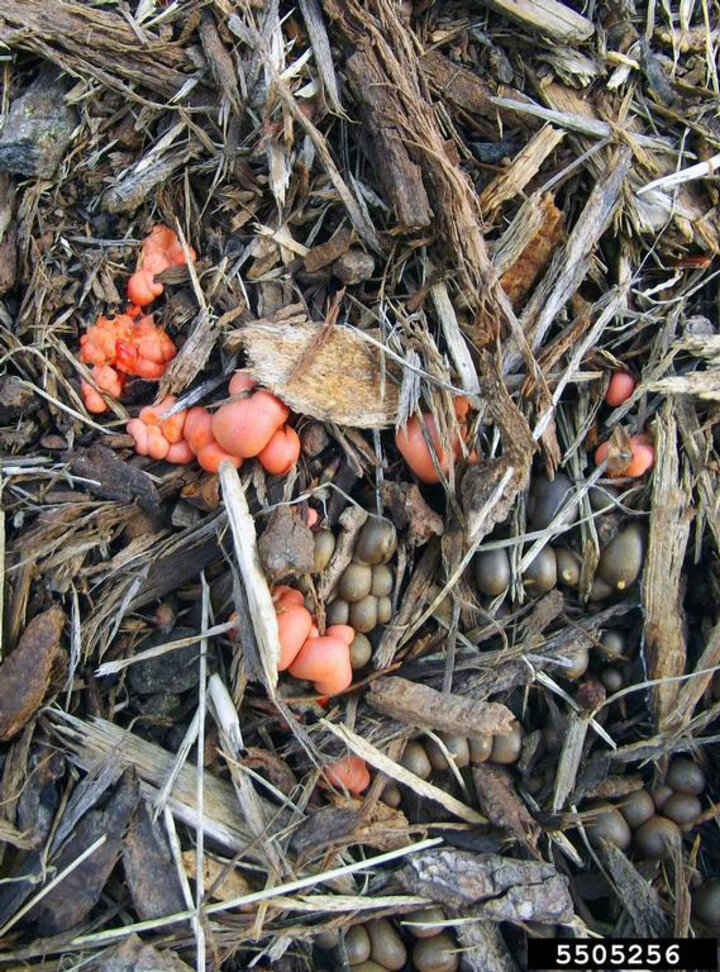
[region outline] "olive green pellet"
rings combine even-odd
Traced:
[[[689,794],[676,792],[666,800],[663,806],[662,811],[663,816],[666,817],[682,827],[693,824],[701,814],[702,810],[702,806],[697,796]]]
[[[486,762],[490,757],[493,745],[493,737],[489,734],[468,737],[468,742],[471,762],[475,764],[480,764]]]
[[[401,799],[401,793],[397,785],[392,781],[388,781],[383,790],[381,795],[381,799],[384,803],[392,808],[396,808],[400,805]]]
[[[347,601],[338,598],[334,600],[327,606],[326,615],[326,621],[327,625],[348,624],[349,618],[350,607]]]
[[[468,765],[470,761],[470,754],[467,738],[459,734],[439,734],[442,740],[453,759],[454,763],[459,769]],[[440,746],[433,739],[428,738],[425,743],[425,748],[430,762],[435,770],[442,771],[448,769],[448,762]]]
[[[372,656],[372,646],[366,635],[361,632],[356,632],[355,636],[350,645],[350,661],[353,669],[357,669],[362,668],[369,663]]]
[[[621,690],[624,686],[625,682],[622,672],[616,668],[606,668],[601,674],[600,678],[602,683],[606,689],[608,693],[613,694]]]
[[[392,600],[388,597],[381,597],[377,599],[377,623],[381,625],[389,623],[392,617]]]
[[[371,959],[392,972],[398,972],[404,966],[407,959],[407,952],[403,940],[390,922],[384,918],[369,923],[368,927],[371,943]]]
[[[673,855],[673,848],[680,843],[681,838],[679,828],[674,822],[657,814],[640,827],[635,833],[635,846],[641,855],[648,858],[658,860],[670,860]]]
[[[482,551],[475,555],[473,567],[475,582],[478,589],[481,593],[491,597],[495,597],[501,594],[508,588],[511,578],[511,571],[509,558],[506,549],[501,549]]]
[[[346,569],[340,579],[338,586],[338,594],[348,602],[358,602],[369,595],[372,583],[372,571],[370,567],[364,564],[353,562]]]
[[[416,741],[411,740],[406,746],[399,763],[407,770],[422,779],[428,779],[432,772],[432,767],[426,751],[423,745]]]
[[[554,550],[549,546],[545,546],[528,566],[523,575],[523,582],[526,589],[529,593],[546,592],[554,588],[557,582],[557,564]]]
[[[625,591],[637,580],[643,566],[645,551],[645,530],[640,524],[632,523],[617,534],[615,538],[605,547],[601,554],[597,569],[600,576],[614,591]]]
[[[626,849],[631,841],[631,832],[627,822],[622,814],[608,802],[592,809],[598,813],[585,824],[588,839],[593,846],[600,846],[600,842],[603,840],[614,845],[622,850]]]
[[[631,829],[636,829],[654,816],[656,809],[651,795],[645,790],[639,789],[621,798],[618,804],[618,808]]]
[[[441,934],[427,939],[420,940],[414,944],[412,955],[413,963],[417,972],[455,972],[459,967],[460,958],[457,946],[452,937],[446,931]]]
[[[370,632],[377,626],[378,620],[378,600],[370,594],[362,599],[354,602],[350,604],[349,619],[349,623],[357,632],[366,633]]]
[[[694,916],[703,924],[716,929],[720,927],[720,878],[715,878],[708,881],[695,891],[692,904]]]
[[[323,571],[328,564],[334,552],[336,541],[335,535],[330,530],[320,529],[314,535],[314,561],[313,568],[314,572],[319,573]]]
[[[499,734],[493,736],[493,743],[490,757],[490,761],[502,764],[511,764],[517,761],[521,752],[522,744],[523,728],[518,721],[514,719],[511,730],[507,733]]]
[[[373,565],[385,563],[390,559],[396,550],[397,542],[397,535],[394,525],[388,520],[373,516],[365,522],[359,533],[354,550],[355,558],[365,564]]]
[[[560,547],[554,548],[557,566],[557,576],[559,582],[572,588],[576,589],[580,583],[581,565],[580,559],[573,551]]]
[[[609,660],[615,660],[624,656],[627,646],[627,641],[623,632],[616,630],[607,630],[602,633],[601,638],[601,644],[598,650],[603,657]]]
[[[381,564],[373,567],[372,572],[372,577],[371,594],[379,598],[392,595],[394,580],[394,573],[391,567]]]
[[[406,921],[412,923],[405,926],[410,933],[417,939],[425,939],[432,938],[438,935],[443,931],[442,927],[430,927],[419,923],[426,922],[433,925],[446,920],[445,912],[438,906],[430,906],[430,907],[408,913],[406,916]]]
[[[699,795],[704,789],[706,782],[705,773],[699,765],[688,759],[682,758],[673,761],[668,771],[666,779],[667,785],[677,792],[694,795]]]
[[[371,947],[370,937],[366,929],[363,925],[356,925],[349,930],[345,936],[345,946],[347,954],[348,962],[351,966],[356,966],[370,959]]]
[[[543,475],[536,477],[531,488],[528,505],[529,518],[532,526],[538,529],[545,529],[550,523],[564,502],[572,486],[570,479],[562,473],[557,473],[552,481]]]

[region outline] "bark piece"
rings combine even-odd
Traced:
[[[219,35],[213,16],[209,10],[205,10],[202,14],[198,32],[203,51],[208,62],[214,80],[237,113],[241,111],[241,97],[237,81],[235,69],[231,56],[225,48]]]
[[[65,153],[78,122],[77,111],[65,103],[66,86],[60,81],[59,73],[54,68],[46,67],[40,73],[35,81],[18,97],[11,102],[9,114],[0,134],[0,169],[16,174],[48,179],[52,177]],[[0,12],[0,19],[5,13],[3,8]]]
[[[372,255],[358,249],[352,249],[333,262],[331,270],[334,276],[347,285],[355,285],[372,277],[375,267],[375,260]]]
[[[552,194],[546,192],[538,202],[539,224],[534,232],[530,232],[525,243],[516,258],[501,276],[501,285],[516,308],[531,290],[539,276],[548,266],[552,255],[562,239],[564,231],[564,214],[555,205]],[[515,219],[501,240],[507,247],[511,231],[515,232],[518,238],[522,239],[523,228]]]
[[[429,850],[413,856],[395,876],[403,888],[452,908],[483,902],[482,915],[495,921],[510,920],[530,920],[544,922],[566,922],[572,919],[574,910],[566,879],[560,875],[552,864],[539,861],[523,861],[495,854],[476,854],[452,849]]]
[[[367,341],[349,328],[334,326],[326,329],[320,324],[307,322],[284,325],[253,324],[228,335],[228,347],[245,346],[250,359],[250,370],[254,377],[280,397],[293,410],[316,419],[359,428],[384,428],[394,424],[397,417],[399,391],[390,374],[395,370],[376,345],[380,336],[369,332]],[[312,349],[310,360],[304,361],[304,355]],[[294,373],[302,361],[303,367],[299,375]],[[338,369],[338,361],[343,363],[342,369]]]
[[[21,379],[12,375],[2,375],[0,379],[0,425],[9,425],[14,422],[24,414],[36,410],[40,404],[40,400],[31,387]]]
[[[670,678],[684,674],[687,654],[684,629],[683,593],[683,567],[693,514],[689,482],[680,478],[677,442],[677,426],[672,400],[667,402],[657,421],[655,430],[656,464],[653,480],[652,500],[646,566],[643,578],[643,601],[645,608],[645,635],[647,640],[648,674],[651,679]],[[671,721],[680,686],[677,681],[666,681],[652,688],[656,723],[661,730]]]
[[[390,481],[382,483],[382,502],[389,508],[392,519],[396,527],[401,530],[407,530],[407,542],[411,547],[424,545],[434,536],[441,536],[444,530],[444,522],[442,517],[428,505],[417,485]]]
[[[154,946],[144,943],[137,935],[133,934],[102,954],[89,968],[95,972],[192,972],[192,967],[183,962],[175,953],[169,950],[158,950]]]
[[[491,99],[497,94],[497,90],[478,74],[463,66],[455,63],[435,49],[430,49],[423,54],[419,61],[420,70],[430,81],[441,97],[471,115],[478,115],[492,119],[496,118],[497,110]]]
[[[463,949],[461,953],[461,972],[518,972],[518,968],[509,950],[497,925],[478,916],[476,921],[467,923],[463,922],[454,927],[459,943]],[[466,918],[475,916],[475,909],[464,909],[460,916]]]
[[[0,665],[0,740],[7,740],[20,731],[40,706],[49,686],[53,667],[61,656],[60,637],[66,617],[60,607],[53,607],[33,619],[26,627],[15,650]]]
[[[190,628],[175,627],[170,634],[155,633],[141,643],[137,651],[141,652],[186,638],[198,637],[198,641],[153,657],[146,658],[131,665],[129,669],[128,680],[133,691],[142,695],[151,695],[159,693],[181,693],[194,687],[198,680],[198,661],[201,649],[198,632]]]
[[[622,903],[632,922],[635,936],[651,938],[662,938],[671,934],[670,925],[659,896],[652,883],[640,874],[634,865],[618,847],[603,840],[598,852],[609,873],[616,890],[618,900]]]
[[[181,42],[171,43],[155,34],[146,25],[143,29],[144,43],[140,44],[134,30],[121,14],[69,0],[50,5],[44,0],[3,0],[0,10],[0,40],[12,49],[26,50],[54,63],[64,70],[70,69],[76,74],[93,76],[103,84],[121,92],[127,97],[132,94],[123,80],[170,97],[176,96],[195,69],[195,65]]]
[[[465,735],[500,734],[510,731],[513,713],[502,703],[483,702],[453,694],[444,694],[422,684],[392,676],[379,679],[371,684],[366,700],[372,708],[406,725],[452,733],[460,733]]]
[[[550,125],[546,125],[538,131],[515,157],[510,165],[484,188],[480,196],[480,204],[487,219],[492,219],[503,204],[518,195],[536,174],[545,160],[563,139],[565,134],[562,130],[554,128]]]
[[[108,878],[120,854],[123,835],[139,798],[138,782],[134,770],[127,770],[111,797],[106,810],[94,810],[83,817],[73,834],[52,862],[57,873],[67,868],[98,839],[104,836],[106,840],[42,899],[31,913],[37,924],[38,932],[43,935],[54,934],[67,930],[87,916],[99,899]]]
[[[412,160],[397,126],[397,120],[403,116],[392,88],[387,85],[386,77],[374,54],[369,50],[356,52],[346,61],[346,69],[350,85],[360,106],[365,128],[377,174],[386,195],[393,207],[398,225],[407,230],[429,226],[432,217],[432,212],[423,181],[421,167]]]
[[[482,764],[473,767],[472,773],[479,805],[481,810],[493,825],[509,832],[520,840],[535,844],[540,834],[540,829],[517,793],[513,784],[512,776],[505,769],[487,764]]]
[[[261,565],[271,582],[290,576],[297,577],[312,571],[314,558],[314,543],[312,533],[299,506],[282,506],[273,511],[258,542],[258,551]]]
[[[15,185],[7,174],[0,172],[0,297],[8,292],[15,284],[17,273],[17,229],[15,213],[16,205]],[[5,400],[2,391],[0,391],[0,400],[4,405]]]
[[[314,273],[330,265],[348,251],[355,237],[352,229],[341,227],[324,243],[316,245],[310,248],[303,258],[304,270],[309,273]]]
[[[185,902],[176,866],[165,837],[157,823],[153,820],[146,802],[141,800],[135,812],[122,848],[122,858],[126,881],[135,909],[142,920],[178,913],[185,909]]]
[[[159,495],[153,482],[146,474],[130,464],[119,459],[113,451],[99,444],[94,444],[91,448],[80,450],[72,455],[70,460],[72,472],[91,481],[86,484],[88,490],[104,499],[109,499],[127,503],[137,500],[142,508],[152,515],[157,514],[159,507]]]

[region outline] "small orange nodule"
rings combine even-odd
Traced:
[[[198,405],[189,409],[186,416],[183,434],[193,452],[197,454],[205,447],[211,445],[214,441],[211,428],[211,415],[205,407]]]
[[[424,437],[420,419],[416,416],[412,416],[408,421],[405,429],[396,431],[395,440],[398,449],[414,474],[423,482],[430,484],[438,483],[440,479]],[[424,413],[424,419],[440,466],[444,472],[448,472],[450,465],[447,455],[441,444],[435,420],[430,413]]]
[[[326,635],[337,638],[345,643],[345,644],[350,645],[354,639],[356,634],[355,629],[348,625],[338,624],[329,626],[326,630]]]
[[[307,523],[310,528],[312,528],[318,524],[320,519],[320,514],[313,507],[308,507],[307,514]]]
[[[169,267],[183,265],[186,261],[185,254],[178,238],[174,231],[163,224],[156,224],[143,242],[140,268],[129,279],[127,285],[128,298],[137,306],[142,307],[147,305],[163,292],[163,284],[155,280],[155,275],[161,273]],[[188,248],[191,261],[195,262],[196,256],[194,249]]]
[[[627,371],[621,370],[615,372],[611,378],[605,396],[605,400],[611,407],[616,407],[622,404],[631,397],[635,389],[637,383],[635,377]]]
[[[339,788],[344,788],[353,795],[360,795],[370,784],[370,774],[364,760],[358,756],[350,755],[324,768],[323,773],[328,783]]]
[[[147,425],[140,419],[133,419],[128,422],[126,429],[135,441],[136,452],[140,455],[160,460],[166,458],[170,447],[169,443],[164,437],[159,426]]]
[[[176,403],[176,396],[168,395],[155,405],[142,407],[138,417],[147,425],[152,425],[160,427],[164,436],[170,444],[179,443],[183,438],[183,432],[187,413],[186,409],[180,411],[165,419],[164,414],[170,410]]]
[[[649,436],[642,434],[634,434],[629,439],[632,456],[622,475],[633,478],[638,478],[653,467],[655,460],[655,449]],[[594,458],[595,464],[599,465],[607,458],[609,451],[609,442],[604,442],[595,451]]]
[[[272,597],[275,604],[279,605],[283,603],[300,605],[304,605],[304,596],[301,591],[286,585],[277,585],[272,592]]]
[[[270,440],[263,450],[258,454],[258,459],[267,472],[273,475],[286,475],[297,462],[300,455],[301,447],[300,439],[294,429],[285,425],[274,432]]]
[[[127,295],[129,300],[135,305],[139,307],[144,307],[148,305],[163,292],[163,284],[155,281],[153,272],[147,269],[142,268],[132,274],[127,283]]]
[[[196,455],[197,460],[202,469],[211,473],[217,473],[222,462],[226,460],[230,461],[235,468],[241,468],[243,460],[241,458],[229,454],[222,449],[214,439],[211,442],[201,448]]]
[[[289,668],[290,674],[297,678],[313,681],[318,694],[332,696],[347,689],[352,682],[352,668],[350,662],[349,646],[341,638],[326,636],[309,637]]]
[[[170,444],[166,458],[166,461],[175,464],[189,464],[194,461],[195,455],[187,442],[184,439],[178,442]]]
[[[230,395],[237,395],[249,391],[257,386],[257,381],[247,371],[239,370],[234,373],[230,379],[228,390]]]
[[[277,397],[261,389],[245,399],[223,405],[212,418],[212,429],[214,437],[225,451],[244,459],[256,456],[267,446],[274,433],[286,420],[290,411]]]
[[[285,671],[294,661],[308,637],[313,623],[311,614],[304,606],[285,601],[281,601],[276,607],[279,641],[281,650],[278,665],[278,671]]]

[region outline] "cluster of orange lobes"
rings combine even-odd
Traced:
[[[317,692],[323,696],[333,696],[347,689],[352,684],[352,669],[350,659],[350,646],[355,636],[355,630],[349,625],[330,625],[321,636],[312,614],[305,606],[303,594],[290,586],[280,585],[273,592],[281,653],[278,665],[278,671],[286,671],[295,678],[312,681]],[[345,787],[349,792],[357,795],[369,785],[370,777],[364,760],[350,756],[324,769],[325,780],[334,785]]]
[[[185,264],[185,254],[176,234],[166,226],[158,223],[144,240],[140,268],[128,279],[127,290],[130,306],[127,312],[111,318],[100,316],[81,339],[80,361],[93,367],[93,378],[98,389],[114,398],[119,397],[124,383],[129,375],[149,380],[159,380],[168,364],[176,355],[175,345],[166,333],[156,325],[151,316],[142,313],[142,308],[147,307],[163,290],[163,285],[154,277],[170,267]],[[83,382],[81,390],[87,410],[98,415],[105,412],[108,406],[104,396],[88,383]],[[189,256],[194,262],[195,252],[190,248]]]
[[[287,474],[299,459],[300,441],[296,432],[284,423],[290,411],[277,397],[262,389],[253,391],[256,382],[246,372],[236,372],[229,384],[229,395],[245,395],[241,399],[224,405],[213,415],[202,405],[168,414],[176,403],[175,396],[167,396],[159,404],[142,408],[138,417],[127,424],[127,432],[133,437],[138,454],[175,463],[189,463],[196,459],[203,470],[214,473],[225,459],[239,469],[244,459],[256,456],[269,473],[279,475]]]
[[[290,412],[282,401],[268,391],[256,388],[256,382],[244,372],[238,372],[230,379],[229,394],[239,398],[221,407],[214,416],[202,405],[168,415],[177,401],[169,395],[156,405],[143,408],[138,417],[128,423],[127,430],[134,440],[137,453],[155,459],[184,464],[196,460],[207,472],[217,472],[222,461],[229,460],[237,469],[245,459],[257,456],[268,473],[280,475],[290,471],[300,455],[300,442],[296,432],[285,424]],[[175,233],[166,226],[158,224],[144,241],[140,266],[127,283],[127,294],[131,304],[127,312],[111,318],[101,316],[81,339],[80,360],[93,367],[92,375],[98,389],[83,381],[82,393],[88,411],[99,414],[108,410],[106,396],[119,398],[128,375],[158,381],[177,352],[174,343],[150,316],[141,311],[163,292],[163,286],[155,277],[170,267],[184,264],[187,256]],[[190,260],[195,260],[195,251],[189,249]]]

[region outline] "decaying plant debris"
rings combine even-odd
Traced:
[[[510,972],[524,966],[530,937],[716,935],[720,927],[717,738],[720,698],[718,419],[720,342],[716,263],[720,247],[718,10],[702,2],[476,0],[4,0],[0,5],[0,553],[0,968],[344,970],[370,959],[372,970]],[[228,391],[228,378],[241,367],[289,408],[301,459],[276,476],[251,457],[213,473],[137,455],[127,420],[168,394],[172,415],[201,404],[213,415],[251,393]],[[87,411],[79,340],[100,317],[133,312],[121,299],[156,223],[174,232],[182,258],[158,273],[152,313],[177,352],[155,383],[132,372],[103,413]],[[289,587],[319,641],[329,628],[352,630],[352,684],[335,694],[283,664],[282,591]],[[426,465],[412,465],[411,429]]]

